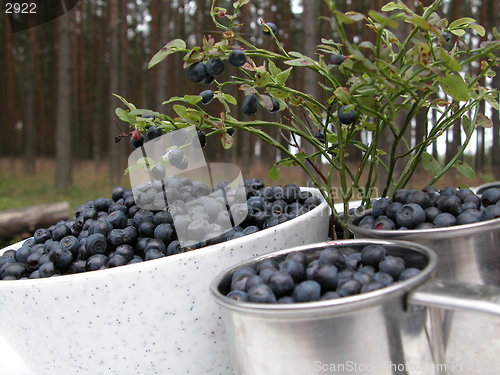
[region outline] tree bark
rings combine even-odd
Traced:
[[[36,205],[16,210],[12,210],[0,212],[0,239],[12,238],[16,235],[27,232],[33,232],[37,228],[50,226],[61,220],[67,219],[69,214],[69,202],[59,202],[61,203]]]
[[[57,53],[58,66],[57,71],[57,110],[55,146],[56,152],[56,163],[55,184],[56,188],[68,188],[72,182],[72,174],[71,161],[72,157],[71,138],[71,87],[70,56],[71,52],[70,45],[70,31],[69,27],[73,12],[70,11],[56,19],[58,23],[59,43]]]
[[[29,46],[28,51],[28,58],[26,64],[26,72],[25,76],[27,79],[24,88],[26,93],[25,122],[23,127],[24,139],[24,172],[31,175],[35,174],[35,163],[36,145],[35,141],[36,137],[35,112],[35,103],[34,105],[35,90],[39,89],[31,82],[36,82],[37,69],[35,65],[38,60],[37,51],[36,35],[35,27],[28,30],[28,38],[27,45]]]
[[[168,60],[161,63],[157,66],[157,78],[156,103],[157,109],[160,110],[162,102],[168,99],[168,93],[171,83],[168,79],[168,74],[170,63]],[[170,28],[170,2],[161,2],[159,13],[157,16],[160,20],[159,33],[159,46],[157,45],[154,52],[170,41],[171,37]]]
[[[110,37],[109,81],[109,93],[120,93],[119,80],[119,47],[120,43],[119,24],[119,0],[111,0],[108,2],[109,10],[109,28],[108,32]],[[120,169],[120,150],[115,143],[113,135],[116,133],[115,126],[115,109],[118,101],[113,99],[109,101],[108,115],[109,133],[108,138],[109,146],[109,173],[111,184],[118,184],[122,173]]]

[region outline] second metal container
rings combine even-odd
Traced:
[[[430,375],[463,370],[467,373],[496,374],[497,363],[484,364],[480,371],[463,367],[462,362],[441,362],[440,324],[435,322],[435,309],[427,306],[488,312],[498,315],[496,319],[500,321],[500,288],[476,288],[464,283],[444,283],[431,278],[438,263],[435,253],[427,247],[400,241],[391,242],[376,240],[349,240],[298,247],[263,256],[236,266],[218,276],[213,282],[210,290],[217,303],[223,307],[229,347],[236,375],[259,375],[267,373],[278,375],[300,374],[304,375],[324,373],[346,374],[363,373],[382,375],[397,374]],[[421,273],[413,278],[373,292],[331,300],[296,304],[269,304],[243,303],[224,297],[229,287],[232,273],[242,266],[251,266],[267,258],[282,260],[292,251],[305,251],[308,258],[315,258],[320,250],[327,246],[363,246],[374,243],[386,246],[389,254],[402,257],[408,265],[422,269]]]

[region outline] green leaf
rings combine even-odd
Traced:
[[[269,70],[271,74],[272,77],[275,78],[281,73],[281,71],[275,64],[272,60],[269,60]]]
[[[160,113],[147,109],[137,109],[129,112],[129,115],[139,115],[139,116],[143,115],[159,117],[160,115]]]
[[[499,104],[499,103],[495,98],[493,95],[486,95],[484,98],[492,107],[498,111],[500,109]]]
[[[462,69],[460,63],[444,49],[439,47],[438,49],[440,58],[441,58],[446,65],[451,69],[459,73]]]
[[[395,10],[407,10],[406,6],[396,2],[389,2],[381,8],[381,11],[387,12]]]
[[[151,168],[156,164],[154,160],[148,157],[143,157],[139,159],[138,159],[136,164],[140,166],[147,167],[149,166]]]
[[[486,36],[485,35],[485,28],[478,24],[472,24],[468,26],[474,30],[482,37]]]
[[[233,96],[229,94],[223,94],[223,97],[225,101],[231,104],[236,105],[237,105],[237,101],[234,96]]]
[[[465,177],[471,179],[475,177],[475,172],[473,168],[465,162],[463,161],[458,160],[454,163],[453,168],[454,168],[461,174]]]
[[[202,97],[198,95],[184,95],[184,97],[183,97],[186,102],[192,105],[194,105],[201,101],[202,99]]]
[[[284,71],[280,72],[276,77],[276,80],[279,84],[284,85],[290,75],[292,68],[289,68]]]
[[[115,113],[118,117],[119,119],[123,121],[131,124],[135,122],[135,116],[130,116],[128,111],[124,110],[126,109],[120,108],[119,107],[115,109]]]
[[[225,132],[221,134],[221,142],[224,149],[230,149],[232,146],[234,141],[232,136],[231,136],[226,132]]]
[[[271,110],[273,109],[273,103],[272,99],[269,95],[261,94],[263,95],[259,95],[258,99],[261,106],[270,111]]]
[[[186,112],[187,108],[185,106],[176,104],[177,105],[173,105],[173,108],[176,113],[179,117],[183,117],[183,116]]]
[[[459,36],[463,36],[465,33],[466,32],[462,29],[453,29],[455,30],[451,30],[449,31],[455,35]]]
[[[444,92],[452,97],[456,100],[461,101],[465,101],[470,98],[470,94],[468,88],[463,79],[460,75],[455,74],[453,75],[449,75],[437,78]]]
[[[278,161],[276,165],[288,167],[297,165],[296,164],[296,163],[292,158],[288,157],[289,158],[280,159],[282,160]]]
[[[399,23],[386,16],[379,13],[373,10],[369,10],[368,14],[374,21],[385,27],[397,28],[399,25]]]
[[[130,103],[125,99],[121,96],[117,94],[113,93],[112,95],[119,99],[119,100],[129,108],[130,111],[135,110],[137,109],[135,105],[131,103]]]
[[[186,48],[185,42],[181,39],[175,39],[168,43],[163,47],[153,56],[148,65],[148,69],[150,69],[166,58],[169,55],[176,52],[177,50],[181,50]]]
[[[334,12],[337,17],[338,21],[341,23],[349,24],[354,23],[354,20],[349,17],[343,13],[335,10]]]
[[[491,119],[483,114],[481,113],[479,113],[477,117],[476,124],[476,126],[478,126],[486,128],[491,128],[493,127],[493,123]]]
[[[272,180],[278,180],[280,176],[280,171],[278,166],[276,165],[275,164],[268,172],[268,177]]]
[[[285,61],[284,63],[288,65],[295,66],[307,66],[314,65],[314,60],[311,59],[311,58],[304,56],[305,57],[289,60]]]
[[[430,153],[424,152],[422,156],[422,164],[424,169],[433,176],[437,176],[440,172],[442,168],[439,164]]]
[[[409,19],[410,23],[411,23],[425,30],[432,32],[437,35],[441,35],[441,33],[437,28],[433,26],[422,17],[417,15],[416,15]]]
[[[345,87],[339,87],[334,91],[334,95],[341,101],[345,104],[349,104],[350,100],[350,95],[348,91]]]
[[[460,27],[464,25],[467,25],[471,23],[475,22],[475,20],[471,18],[467,17],[465,17],[456,20],[450,23],[449,28],[451,29]]]
[[[183,97],[179,97],[176,96],[172,97],[167,100],[162,102],[163,105],[178,101],[184,101],[184,98]]]

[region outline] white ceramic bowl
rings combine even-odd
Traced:
[[[210,282],[220,271],[249,258],[287,248],[327,240],[329,208],[324,201],[319,207],[290,221],[241,238],[190,252],[117,268],[44,279],[0,281],[0,333],[37,375],[124,375],[141,374],[146,375],[233,374],[225,344],[226,342],[221,310],[211,299],[208,291]],[[19,248],[20,242],[3,250]]]

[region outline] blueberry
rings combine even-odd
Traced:
[[[268,27],[262,27],[263,33],[266,35],[271,36],[271,32],[272,30],[272,34],[276,35],[278,30],[276,25],[275,24],[271,22],[268,22],[264,24]]]
[[[143,259],[141,257],[137,256],[135,256],[132,260],[128,262],[128,264],[132,264],[139,263],[143,262]]]
[[[378,282],[385,286],[388,286],[394,282],[394,278],[389,274],[381,271],[376,273],[375,274],[373,277],[374,281],[377,282]]]
[[[203,81],[204,84],[211,84],[214,80],[216,78],[210,75],[208,73]]]
[[[340,298],[340,295],[336,292],[332,291],[328,291],[322,295],[320,299],[321,300],[328,300]]]
[[[294,282],[300,282],[304,280],[305,274],[305,269],[303,264],[299,262],[292,259],[287,259],[279,264],[279,270],[283,272],[287,273],[293,278]]]
[[[243,102],[242,107],[242,112],[246,115],[250,116],[254,115],[257,111],[258,107],[258,99],[256,95],[255,94],[251,94],[247,96],[246,96]]]
[[[209,104],[212,100],[214,97],[214,92],[211,90],[204,90],[199,94],[202,98],[201,103],[204,104]]]
[[[115,211],[120,211],[126,215],[128,210],[126,205],[116,202],[109,206],[108,212],[111,213]],[[84,217],[87,218],[87,214],[89,214],[94,212],[96,211],[92,209],[90,210],[86,210],[84,213]],[[97,215],[93,215],[95,216],[88,216],[95,219]]]
[[[408,268],[406,269],[400,273],[399,277],[399,281],[403,281],[414,277],[418,275],[421,271],[419,269],[413,268]]]
[[[410,204],[416,204],[423,208],[424,209],[431,206],[431,201],[430,197],[426,192],[414,190],[409,192],[405,199],[405,203]]]
[[[142,209],[138,211],[137,211],[133,218],[134,226],[139,227],[142,222],[147,221],[154,221],[154,216],[155,216],[151,211]]]
[[[345,110],[347,106],[341,106],[338,111],[338,116],[340,123],[348,125],[353,123],[356,119],[356,113],[354,110],[346,111]]]
[[[122,229],[113,229],[108,236],[108,239],[109,243],[113,246],[118,246],[126,244],[129,244],[131,241],[129,234]],[[103,253],[105,252],[101,252],[99,253]]]
[[[410,190],[406,189],[400,189],[396,191],[393,197],[393,201],[396,202],[402,203],[402,204],[406,203],[406,198],[407,196],[410,192]]]
[[[32,237],[24,241],[22,245],[27,247],[31,247],[35,245],[35,239]]]
[[[113,225],[106,219],[107,220],[97,222],[92,228],[92,232],[91,234],[95,233],[99,233],[105,235],[103,236],[108,236],[111,231],[112,229],[113,231]]]
[[[374,216],[370,215],[366,215],[360,220],[357,226],[361,228],[372,229],[374,224],[375,220]]]
[[[280,102],[276,99],[273,97],[271,97],[272,102],[273,106],[271,110],[269,110],[270,113],[274,113],[279,111],[280,109]]]
[[[127,217],[122,211],[118,210],[110,213],[107,218],[106,221],[110,223],[115,229],[122,229],[126,227],[127,225]]]
[[[336,65],[340,65],[346,58],[347,57],[341,54],[334,54],[330,56],[330,60],[332,64]]]
[[[170,150],[167,154],[167,159],[168,161],[171,165],[180,169],[184,169],[186,168],[181,168],[181,165],[182,167],[185,159],[186,159],[184,154],[182,150],[180,149],[172,149],[174,150]]]
[[[42,255],[42,254],[35,252],[36,253],[31,253],[27,258],[25,263],[26,263],[28,270],[33,271],[37,269],[39,265],[39,260]]]
[[[52,237],[53,240],[58,241],[59,241],[64,237],[71,234],[71,230],[67,225],[63,224],[57,224],[51,233]]]
[[[245,287],[244,285],[245,290],[249,290],[252,287],[259,284],[264,283],[264,281],[262,277],[254,274],[255,275],[246,275],[246,280]]]
[[[403,205],[403,203],[399,202],[393,202],[386,207],[386,216],[390,219],[394,221],[396,221],[397,214],[402,207]]]
[[[147,249],[145,255],[144,260],[147,261],[160,258],[165,256],[162,252],[158,250],[153,248],[154,249]]]
[[[158,164],[151,169],[151,176],[156,180],[160,180],[164,179],[166,175],[166,171],[164,166],[160,164]]]
[[[96,233],[95,234],[89,235],[86,240],[85,244],[85,248],[87,252],[89,255],[100,254],[104,254],[106,251],[107,247],[107,243],[106,239],[102,234]]]
[[[373,276],[375,273],[375,267],[374,267],[370,265],[364,265],[360,267],[359,267],[357,272],[362,272],[367,274],[371,276]]]
[[[399,257],[388,255],[379,263],[379,271],[391,275],[394,279],[398,279],[399,275],[405,268],[405,263],[403,259]]]
[[[43,243],[51,238],[51,236],[50,232],[46,229],[39,229],[35,231],[33,236],[36,244]]]
[[[276,303],[276,297],[273,292],[271,288],[266,284],[259,284],[249,289],[247,294],[249,302],[264,303]]]
[[[438,199],[437,202],[437,206],[442,212],[446,212],[456,216],[463,212],[462,202],[460,198],[458,196],[454,195],[449,195],[442,199]]]
[[[131,147],[137,148],[142,147],[144,144],[144,136],[140,133],[136,135],[130,137],[130,144],[133,146]]]
[[[482,204],[486,207],[497,203],[500,199],[500,189],[494,188],[490,188],[488,189],[482,193],[481,200]]]
[[[40,278],[40,275],[39,270],[37,270],[33,271],[29,276],[29,279],[36,279]]]
[[[293,290],[295,285],[294,280],[289,273],[280,271],[276,271],[269,277],[268,284],[272,290],[275,296],[279,298],[279,297],[290,294]]]
[[[380,282],[374,281],[367,284],[364,284],[361,288],[360,292],[362,293],[366,293],[380,289],[384,287],[385,285]]]
[[[20,263],[26,263],[28,258],[32,251],[30,247],[23,246],[16,250],[15,255],[15,260]]]
[[[306,255],[302,252],[298,251],[294,252],[292,252],[287,255],[286,260],[291,260],[296,262],[300,264],[304,267],[306,267],[307,261]]]
[[[78,249],[80,245],[80,242],[76,237],[72,236],[65,236],[60,242],[61,247],[66,250],[68,250],[76,257]]]
[[[500,206],[497,204],[493,205],[491,205],[485,208],[482,212],[481,219],[482,221],[487,220],[495,219],[500,217]]]
[[[361,262],[365,265],[369,265],[377,268],[382,259],[386,256],[386,252],[387,252],[386,248],[380,245],[368,245],[363,248],[361,254]]]
[[[277,303],[282,304],[288,304],[295,303],[295,301],[293,297],[291,296],[283,296],[277,300]]]
[[[320,251],[318,260],[319,264],[321,264],[336,265],[339,260],[340,255],[338,251],[335,247],[327,247]]]
[[[381,215],[374,221],[372,229],[383,230],[391,230],[395,229],[396,226],[393,220],[389,219],[387,216]]]
[[[73,255],[70,250],[64,249],[60,246],[52,248],[49,254],[49,258],[56,268],[61,271],[66,271],[70,266],[73,261]]]
[[[215,58],[210,58],[206,63],[206,71],[210,76],[215,77],[221,74],[224,70],[224,64],[222,60],[220,58],[214,57]]]
[[[173,221],[171,213],[167,211],[161,211],[154,214],[154,218],[153,221],[155,225],[166,224],[173,224]]]
[[[397,225],[401,227],[414,228],[421,223],[425,221],[426,215],[423,209],[420,205],[414,203],[410,203],[402,206],[396,217]]]
[[[350,296],[358,294],[362,286],[362,285],[358,280],[352,279],[341,284],[337,289],[337,293],[338,293],[340,297]]]
[[[307,280],[300,283],[294,288],[293,293],[293,298],[295,302],[307,302],[319,300],[321,293],[321,288],[320,284],[315,281],[311,280]]]
[[[457,189],[456,189],[452,187],[447,187],[440,190],[439,189],[439,194],[441,195],[448,196],[457,195]]]
[[[128,239],[129,243],[135,243],[139,235],[137,230],[133,225],[132,219],[131,222],[129,226],[128,226],[124,229],[123,230],[125,237]]]
[[[306,199],[303,205],[308,209],[310,210],[320,205],[321,203],[321,199],[318,197],[313,196]]]
[[[466,197],[470,195],[474,195],[474,192],[469,188],[459,188],[457,192],[457,196],[463,201]]]
[[[188,135],[187,131],[183,128],[179,128],[170,133],[173,143],[177,146],[182,146],[186,144],[188,140]]]
[[[474,204],[476,209],[479,209],[481,205],[481,201],[479,197],[477,195],[473,194],[465,196],[462,200],[463,204],[464,211],[466,209],[465,204],[469,203],[469,205],[470,205]]]
[[[243,66],[246,62],[247,58],[245,52],[244,52],[240,50],[232,50],[229,55],[228,60],[233,66],[239,67]]]
[[[43,264],[49,262],[50,262],[49,253],[47,253],[42,255],[41,255],[38,261],[38,265],[39,267]]]
[[[132,259],[134,256],[134,248],[131,246],[127,244],[125,244],[123,245],[117,246],[114,253],[115,255],[119,255],[123,257],[128,261],[132,260]]]
[[[446,42],[450,42],[450,41],[452,38],[452,34],[450,32],[446,31],[445,30],[442,34],[443,37]]]
[[[382,198],[373,202],[371,215],[375,218],[376,218],[382,215],[386,215],[386,209],[392,202],[387,198]]]
[[[123,198],[125,191],[126,190],[122,187],[120,186],[113,188],[111,195],[113,201],[115,202]]]
[[[27,270],[25,265],[20,263],[9,263],[5,269],[4,268],[2,279],[5,280],[16,280],[26,275]]]
[[[199,137],[198,138],[199,143],[201,147],[203,147],[205,146],[207,142],[206,140],[206,136],[204,132],[200,130],[197,130],[197,134],[195,136]]]
[[[242,233],[245,235],[248,235],[256,233],[260,230],[257,226],[253,226],[253,225],[245,228]]]
[[[263,270],[268,269],[270,269],[277,270],[279,266],[277,262],[273,259],[268,259],[264,260],[257,265],[257,272],[260,274]]]
[[[343,263],[346,268],[353,269],[357,269],[359,266],[360,261],[361,263],[361,253],[358,253],[354,254],[349,254],[351,255],[342,254],[341,259],[341,263]]]
[[[365,272],[360,272],[358,269],[358,271],[354,273],[353,278],[361,283],[362,285],[369,284],[373,279],[372,275],[369,274]]]
[[[476,203],[469,201],[466,202],[462,204],[462,209],[463,207],[464,212],[468,210],[477,210],[479,208],[476,204]]]
[[[312,197],[312,193],[308,191],[300,191],[298,197],[298,199],[299,203],[304,204],[307,199],[311,197]]]
[[[180,242],[177,240],[173,240],[167,247],[167,254],[165,255],[173,255],[178,254],[184,252],[183,248],[180,246]]]
[[[79,260],[74,261],[71,266],[70,269],[72,274],[82,273],[86,271],[86,263],[88,263],[84,260],[79,259]]]
[[[146,133],[146,137],[148,140],[152,140],[157,138],[163,135],[163,130],[154,125],[149,127]]]
[[[227,297],[235,300],[241,302],[246,302],[248,301],[248,297],[247,293],[241,290],[235,290],[230,292],[225,296]]]
[[[39,275],[41,278],[50,277],[55,273],[55,267],[53,263],[49,261],[42,264],[39,268]]]
[[[466,210],[457,216],[457,224],[460,225],[473,223],[481,221],[481,217],[482,213],[480,211],[476,210]]]
[[[138,229],[139,233],[140,236],[145,237],[150,237],[150,238],[154,236],[155,224],[151,221],[145,221],[141,223]]]
[[[436,227],[443,227],[452,226],[456,224],[456,218],[452,214],[445,212],[438,215],[434,218],[433,223]]]
[[[326,264],[319,264],[314,271],[313,276],[313,280],[317,281],[321,286],[323,292],[329,290],[335,290],[337,285],[337,281],[338,271],[336,267],[332,265]]]
[[[432,223],[430,222],[423,222],[416,226],[415,229],[419,230],[422,229],[433,229],[437,227]],[[400,227],[399,229],[401,229]],[[406,229],[408,229],[407,227]]]
[[[441,213],[441,209],[440,211],[437,207],[429,207],[424,210],[426,218],[426,221],[431,222],[435,219],[435,217]]]
[[[206,78],[207,74],[206,68],[204,63],[202,62],[196,62],[189,67],[187,71],[187,78],[194,82],[198,83],[202,81]]]
[[[106,263],[108,258],[105,255],[101,254],[97,254],[90,256],[87,261],[86,266],[87,271],[94,271],[107,268],[106,267]]]

